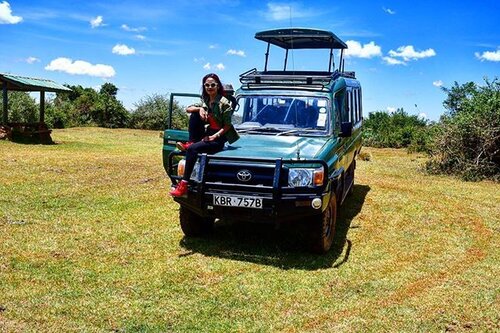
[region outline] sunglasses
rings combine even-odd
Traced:
[[[214,88],[218,86],[218,84],[216,83],[205,83],[204,86],[206,88]]]

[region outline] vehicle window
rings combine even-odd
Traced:
[[[342,107],[342,106],[344,102],[345,90],[340,90],[342,91],[338,91],[335,95],[335,127],[336,129],[340,129],[340,124],[343,120],[342,119],[342,111],[346,109]]]
[[[328,129],[330,116],[330,108],[327,98],[302,96],[252,96],[248,97],[243,97],[238,100],[240,107],[233,115],[234,124],[238,124],[243,127],[247,126],[263,126],[281,128],[295,128],[324,130]]]

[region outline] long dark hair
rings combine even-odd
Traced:
[[[225,91],[221,81],[220,82],[220,78],[214,73],[210,73],[210,74],[205,75],[202,80],[202,98],[205,100],[209,99],[209,96],[206,91],[204,87],[204,85],[205,81],[209,78],[211,78],[215,80],[217,84],[217,93],[222,96],[225,96]]]

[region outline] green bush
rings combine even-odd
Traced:
[[[134,104],[136,108],[131,114],[129,125],[130,128],[143,129],[160,130],[164,128],[167,120],[169,99],[167,95],[159,95],[155,94],[151,96],[147,96],[139,101],[140,102]]]
[[[164,129],[167,125],[169,112],[169,95],[159,95],[155,94],[151,96],[147,96],[135,104],[136,109],[131,113],[129,125],[130,128],[160,130]],[[187,128],[188,121],[188,117],[185,111],[179,105],[177,101],[174,101],[173,108],[173,115],[172,124],[173,128]]]
[[[430,160],[427,164],[427,170],[434,173],[441,173],[458,175],[467,180],[474,180],[489,179],[500,181],[500,82],[496,79],[490,82],[485,78],[485,86],[478,86],[472,82],[461,85],[457,83],[450,89],[443,89],[449,94],[444,103],[447,111],[440,121],[440,127],[433,141]]]
[[[45,122],[49,128],[64,128],[68,127],[69,122],[69,118],[68,113],[64,112],[64,110],[55,106],[53,102],[51,101],[45,103]]]
[[[409,115],[402,108],[391,114],[383,111],[378,111],[370,113],[368,118],[364,122],[363,141],[366,146],[385,148],[398,148],[411,147],[415,151],[425,151],[430,135],[427,131],[427,121],[415,115]]]

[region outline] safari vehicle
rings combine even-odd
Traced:
[[[312,29],[291,28],[259,32],[254,37],[267,43],[264,71],[252,69],[240,75],[241,86],[235,93],[238,104],[233,115],[233,122],[241,138],[215,155],[201,154],[190,177],[190,188],[187,197],[174,198],[180,205],[180,225],[186,236],[199,236],[209,231],[217,218],[258,222],[280,223],[301,220],[307,223],[311,248],[317,253],[325,253],[331,247],[335,231],[337,210],[353,187],[356,164],[355,158],[361,148],[362,107],[361,87],[353,72],[344,71],[343,51],[347,48],[346,44],[331,32]],[[163,164],[174,186],[180,181],[183,171],[183,152],[174,149],[177,141],[187,141],[188,133],[184,130],[172,128],[171,121],[164,134]],[[287,69],[289,51],[300,49],[329,49],[328,71],[296,71]],[[269,51],[271,44],[285,50],[283,70],[268,70]],[[172,94],[171,101],[178,96],[197,96],[189,94]],[[340,57],[339,66],[335,68],[336,57]]]

